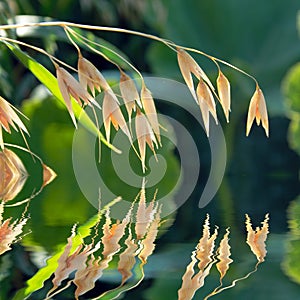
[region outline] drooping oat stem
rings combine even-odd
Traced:
[[[175,49],[178,48],[191,52],[197,53],[208,58],[214,62],[218,62],[227,66],[247,76],[253,80],[257,84],[257,80],[252,75],[241,69],[233,65],[226,61],[213,56],[202,51],[197,49],[192,48],[179,45],[173,42],[154,35],[132,30],[122,28],[101,26],[88,25],[84,24],[80,24],[69,22],[54,21],[52,22],[26,23],[22,24],[16,24],[4,25],[0,26],[0,30],[5,30],[21,28],[26,27],[52,27],[50,26],[59,27],[71,27],[84,29],[96,31],[106,31],[120,33],[135,35],[160,42],[164,44],[168,47],[174,51],[178,51]]]

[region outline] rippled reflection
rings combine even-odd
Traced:
[[[28,177],[28,174],[24,165],[20,158],[12,151],[6,148],[5,147],[1,153],[0,151],[0,198],[5,202],[9,201],[15,198],[19,194],[23,187]]]

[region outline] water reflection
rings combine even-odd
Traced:
[[[55,172],[51,168],[44,164],[40,158],[27,149],[22,149],[26,152],[30,152],[32,156],[39,160],[43,169],[43,184],[39,190],[26,199],[10,205],[7,202],[14,200],[21,191],[29,175],[22,161],[16,153],[5,147],[0,153],[0,255],[12,249],[11,245],[21,240],[21,234],[23,233],[23,229],[29,219],[26,215],[31,199],[38,195],[46,185],[53,181],[56,176]],[[4,219],[5,207],[21,205],[21,204],[27,203],[25,208],[20,217],[15,220],[11,217]],[[23,147],[14,146],[20,149]]]
[[[22,215],[22,217],[18,220],[12,221],[12,217],[4,220],[3,218],[4,208],[4,202],[0,202],[0,255],[12,249],[11,246],[13,243],[17,242],[19,237],[23,232],[23,228],[27,222],[29,217],[25,217],[26,209],[25,211]]]
[[[67,244],[62,246],[52,257],[47,260],[47,265],[39,270],[27,283],[27,288],[19,291],[18,298],[27,297],[44,287],[46,281],[53,277],[52,282],[52,286],[46,293],[45,299],[49,299],[61,293],[72,285],[75,285],[74,297],[77,299],[82,295],[94,289],[97,281],[102,277],[104,272],[113,266],[111,270],[115,270],[119,272],[120,283],[112,289],[104,291],[100,294],[92,297],[95,299],[114,299],[118,297],[122,294],[138,286],[144,278],[144,267],[155,248],[155,244],[159,229],[162,223],[161,217],[161,206],[155,200],[155,196],[148,204],[146,201],[145,189],[143,187],[139,194],[138,203],[133,202],[131,207],[122,220],[112,220],[110,216],[110,207],[117,203],[122,199],[118,198],[111,202],[105,207],[99,210],[98,214],[77,229],[76,223],[73,227],[71,235],[67,240]]]
[[[15,198],[19,194],[23,187],[27,179],[28,174],[23,163],[19,157],[12,151],[6,148],[5,147],[1,153],[0,151],[0,199],[5,202],[9,201]]]

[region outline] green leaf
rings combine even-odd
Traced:
[[[24,66],[28,68],[39,81],[47,87],[50,91],[59,101],[65,105],[64,100],[60,92],[56,78],[54,77],[52,73],[48,71],[45,67],[36,61],[31,57],[14,45],[9,43],[5,43],[7,46],[14,54]],[[94,123],[82,108],[74,99],[72,104],[75,116],[79,119],[82,124],[91,132],[99,137],[102,142],[109,148],[113,150],[118,153],[120,153],[120,151],[107,141]]]

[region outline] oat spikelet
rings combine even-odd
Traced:
[[[56,66],[56,72],[58,84],[61,94],[65,102],[67,109],[76,128],[77,126],[76,120],[75,118],[70,95],[74,98],[79,105],[82,105],[82,100],[84,104],[89,105],[93,104],[100,108],[99,105],[93,98],[79,82],[67,71],[63,67]]]
[[[227,122],[229,122],[229,113],[231,110],[231,98],[230,85],[229,81],[225,75],[223,74],[221,70],[219,70],[219,72],[217,80],[217,87],[220,103],[224,112],[226,119]]]
[[[247,237],[247,243],[250,247],[251,250],[255,255],[257,259],[258,263],[262,263],[267,253],[265,242],[267,238],[267,236],[269,232],[269,225],[268,227],[269,216],[267,213],[264,220],[262,223],[262,228],[258,227],[254,230],[252,227],[251,221],[250,217],[246,214],[246,220],[245,225],[246,223]]]
[[[197,88],[197,97],[202,99],[206,102],[209,109],[216,122],[217,123],[218,123],[217,119],[216,110],[216,105],[211,91],[205,82],[201,79],[200,78]]]
[[[213,235],[211,237],[210,234],[210,229],[209,216],[208,213],[205,222],[203,226],[203,233],[196,248],[196,256],[199,261],[198,266],[199,270],[203,270],[210,264],[208,263],[212,262],[212,257],[215,245],[215,241],[217,237],[218,233],[216,228]]]
[[[110,140],[110,128],[112,123],[114,127],[117,131],[119,128],[127,135],[132,145],[132,140],[130,132],[128,128],[124,117],[119,106],[119,102],[112,90],[106,90],[108,91],[104,91],[104,94],[102,110],[105,130],[108,143]]]
[[[136,236],[138,240],[144,238],[145,235],[148,229],[148,228],[153,220],[157,209],[157,206],[154,205],[154,198],[147,207],[146,202],[146,200],[145,189],[144,182],[140,193],[140,197],[139,201],[136,215],[135,232]]]
[[[199,80],[203,79],[212,91],[214,91],[214,88],[211,82],[205,73],[202,69],[196,62],[187,52],[180,48],[177,48],[177,57],[180,70],[183,77],[192,95],[197,103],[198,103],[197,96],[195,92],[194,84],[193,82],[192,73]]]
[[[29,134],[25,126],[15,111],[15,108],[8,102],[2,97],[0,95],[0,148],[4,149],[4,145],[3,138],[2,129],[3,127],[6,132],[11,133],[10,127],[11,127],[16,131],[18,131],[18,129],[22,132],[24,132],[29,135]]]
[[[0,201],[0,255],[6,252],[7,251],[11,250],[11,245],[17,241],[17,239],[23,231],[23,227],[24,227],[28,219],[28,218],[23,217],[19,220],[17,220],[12,223],[11,222],[12,218],[7,219],[3,221],[4,204],[3,200],[1,203]]]
[[[229,265],[234,261],[230,258],[231,254],[229,242],[229,236],[230,232],[228,228],[227,227],[226,232],[220,243],[219,249],[218,250],[218,254],[217,258],[219,261],[216,265],[217,268],[221,276],[220,275],[220,280],[221,282],[224,276],[225,276],[228,269],[229,269]]]
[[[155,135],[158,142],[161,146],[161,141],[159,125],[156,109],[152,95],[150,91],[143,82],[141,92],[141,100],[143,108]]]
[[[154,144],[158,149],[158,145],[155,136],[151,127],[145,115],[141,113],[142,112],[138,109],[137,108],[137,113],[135,119],[136,135],[138,143],[139,151],[142,164],[142,168],[143,172],[144,173],[146,169],[145,163],[146,153],[146,145],[148,144],[149,147],[152,151],[155,157],[156,157],[156,153],[154,148]]]
[[[120,254],[119,259],[118,266],[118,270],[122,277],[122,280],[121,285],[123,285],[132,275],[132,271],[131,271],[136,262],[135,257],[138,246],[135,242],[136,241],[132,238],[132,234],[130,228],[129,229],[129,234],[126,240],[125,241],[126,249]]]
[[[88,87],[89,88],[94,98],[95,96],[95,88],[99,92],[101,92],[101,88],[104,90],[109,90],[110,88],[109,84],[107,82],[104,77],[100,72],[91,62],[80,55],[79,54],[78,63],[78,75],[80,84],[84,87],[86,91]]]
[[[201,112],[206,132],[207,136],[209,136],[209,112],[211,113],[215,120],[216,124],[218,123],[216,111],[216,106],[214,100],[214,98],[209,88],[205,82],[201,79],[200,78],[197,88],[196,92],[197,94],[197,99]]]
[[[120,69],[120,84],[119,82],[120,90],[121,94],[124,101],[127,112],[129,117],[129,122],[131,119],[132,111],[136,111],[136,104],[137,102],[141,108],[141,106],[140,97],[135,84],[133,80],[124,72]]]
[[[251,99],[249,106],[247,118],[246,135],[247,136],[249,135],[254,119],[256,119],[257,126],[258,124],[259,126],[262,121],[262,125],[265,131],[267,138],[269,135],[269,129],[268,116],[266,104],[264,96],[262,91],[259,87],[258,84],[254,93]]]

